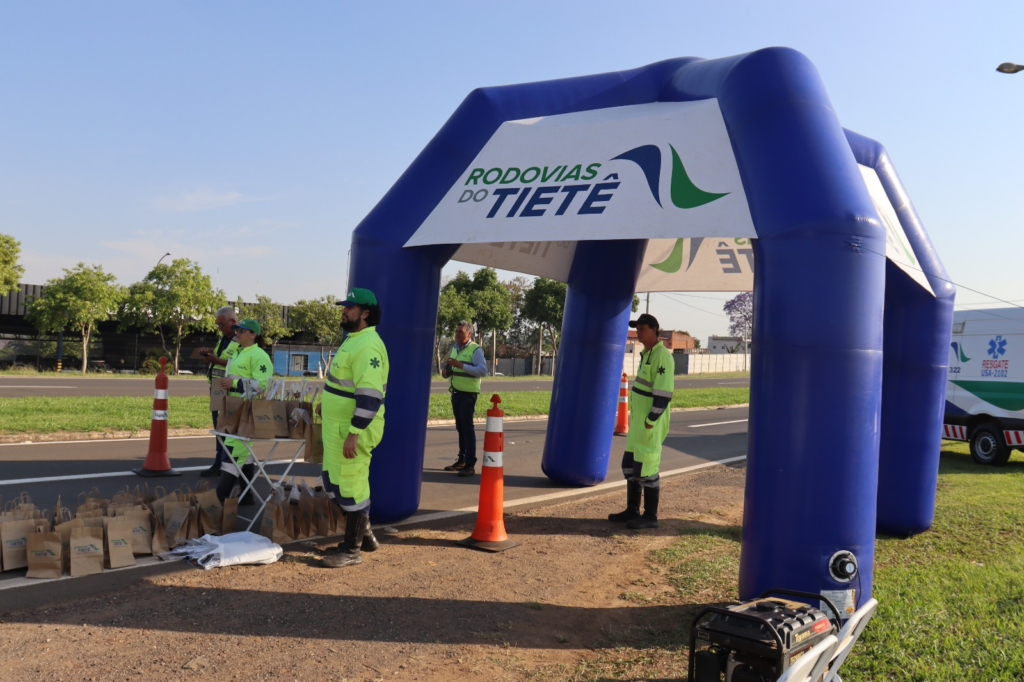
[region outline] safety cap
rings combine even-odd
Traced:
[[[643,325],[660,330],[660,326],[657,320],[654,316],[647,313],[639,315],[638,319],[629,322],[629,327],[635,328],[639,325]]]
[[[232,325],[232,329],[245,329],[253,332],[258,335],[261,333],[261,325],[256,319],[250,318],[246,318],[239,322],[238,324]]]
[[[368,289],[362,288],[352,288],[345,299],[345,300],[338,302],[337,305],[346,306],[361,305],[359,306],[377,305],[377,300],[373,292]]]

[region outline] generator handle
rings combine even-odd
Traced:
[[[765,598],[772,594],[777,595],[794,596],[806,599],[810,599],[824,601],[831,610],[833,615],[828,618],[836,628],[837,632],[842,629],[842,623],[839,617],[839,611],[833,602],[824,595],[801,591],[778,588],[773,588],[762,593],[759,598]]]
[[[749,621],[763,627],[769,631],[774,639],[780,652],[784,650],[784,643],[781,636],[776,629],[764,620],[744,613],[730,610],[726,608],[712,606],[708,606],[701,610],[693,620],[694,626],[706,615],[713,613]]]

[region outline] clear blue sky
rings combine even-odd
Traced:
[[[32,3],[0,0],[0,230],[21,240],[27,282],[41,283],[77,262],[100,263],[126,284],[140,279],[165,252],[196,259],[230,297],[266,294],[283,303],[342,291],[346,284],[345,259],[352,231],[473,88],[627,69],[674,56],[720,57],[778,44],[799,49],[817,65],[843,125],[885,144],[953,280],[1003,299],[1024,301],[1024,279],[1017,273],[1024,246],[1022,181],[1024,74],[1002,76],[993,69],[1002,61],[1024,62],[1024,7],[1021,3],[885,2],[433,2],[366,3],[174,2]],[[720,295],[653,295],[650,307],[666,327],[687,329],[701,338],[726,331]],[[985,302],[985,297],[961,290],[958,303]]]

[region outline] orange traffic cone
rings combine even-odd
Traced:
[[[167,447],[168,428],[167,427],[169,379],[164,370],[168,359],[161,356],[160,361],[161,369],[156,378],[153,408],[152,415],[149,450],[146,459],[142,468],[132,470],[138,475],[146,477],[178,476],[182,474],[171,467],[168,456]]]
[[[627,374],[623,372],[620,386],[620,390],[617,411],[617,418],[614,435],[627,435],[629,428],[628,395],[628,383]]]
[[[495,552],[503,551],[522,543],[508,539],[503,522],[503,411],[497,408],[502,399],[495,393],[491,398],[492,408],[487,411],[487,419],[482,466],[477,520],[472,536],[457,542],[463,546]]]

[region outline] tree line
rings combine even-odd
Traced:
[[[142,280],[123,287],[102,266],[81,264],[63,270],[65,275],[46,281],[41,297],[28,302],[27,319],[43,333],[70,332],[81,336],[81,369],[86,372],[91,341],[98,323],[116,319],[120,329],[134,328],[159,336],[162,347],[178,371],[182,344],[190,334],[215,331],[215,311],[229,302],[224,291],[215,288],[198,263],[183,257],[155,265]],[[492,371],[500,344],[503,357],[536,356],[535,372],[539,372],[541,355],[557,356],[568,285],[541,276],[531,280],[521,275],[502,283],[493,268],[484,267],[471,274],[461,271],[441,283],[434,352],[438,370],[449,350],[458,321],[472,321],[477,330],[477,342],[489,349]],[[250,317],[260,321],[264,341],[271,346],[283,337],[293,337],[322,345],[320,368],[328,366],[330,349],[342,343],[341,310],[333,294],[314,299],[302,300],[291,306],[286,324],[281,305],[265,295],[248,304],[237,296],[234,303],[239,319]],[[18,262],[20,243],[0,233],[0,295],[16,290],[24,272]],[[639,299],[634,296],[633,311],[638,309]]]

